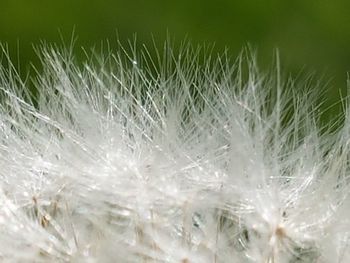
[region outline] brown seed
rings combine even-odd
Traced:
[[[284,238],[286,235],[284,228],[280,226],[279,225],[276,229],[275,233],[278,238]]]

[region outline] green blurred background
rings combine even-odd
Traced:
[[[0,0],[0,42],[8,43],[12,56],[17,56],[18,48],[21,65],[21,69],[26,68],[30,61],[38,63],[32,47],[41,41],[62,43],[60,33],[66,40],[70,39],[74,28],[78,39],[76,45],[88,47],[99,45],[102,40],[116,41],[116,30],[122,42],[130,38],[136,33],[139,43],[150,43],[153,35],[156,41],[163,42],[167,32],[178,40],[182,40],[186,36],[194,43],[215,43],[217,49],[229,48],[229,52],[234,56],[238,54],[242,47],[248,43],[257,48],[259,61],[263,67],[271,63],[274,48],[279,48],[284,72],[296,74],[303,70],[307,72],[317,72],[317,77],[323,77],[324,82],[328,84],[325,95],[328,99],[327,106],[338,100],[340,93],[346,94],[346,85],[347,73],[350,69],[350,0],[344,0],[218,0],[214,1],[202,0],[178,0],[174,1],[158,0],[59,0],[55,1],[45,0]],[[329,112],[336,112],[336,107]]]

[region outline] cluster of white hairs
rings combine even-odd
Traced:
[[[337,130],[320,128],[317,91],[299,88],[296,81],[280,78],[278,58],[275,73],[261,74],[252,55],[243,55],[233,62],[226,54],[217,56],[187,45],[175,53],[170,44],[165,44],[164,51],[152,54],[142,48],[139,52],[120,50],[113,53],[95,56],[82,65],[76,63],[70,52],[49,47],[41,49],[42,68],[31,82],[22,80],[11,65],[0,67],[0,262],[177,262],[181,263],[228,262],[284,263],[300,262],[350,262],[350,217],[349,180],[350,120],[345,106],[342,124]],[[37,94],[33,97],[30,91],[33,83]]]

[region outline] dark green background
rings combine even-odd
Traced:
[[[278,0],[179,0],[175,1],[157,0],[84,0],[0,0],[0,41],[8,44],[12,55],[16,53],[18,45],[22,71],[30,61],[36,62],[35,55],[32,49],[32,44],[39,44],[41,39],[50,42],[61,42],[60,32],[65,39],[69,40],[74,27],[78,40],[76,46],[90,47],[108,39],[112,42],[116,40],[116,30],[118,30],[119,37],[122,41],[132,37],[136,32],[139,42],[150,43],[152,33],[157,42],[164,41],[167,32],[180,41],[186,36],[194,43],[215,43],[218,49],[228,48],[233,56],[237,55],[241,48],[248,43],[257,48],[261,65],[268,65],[272,60],[274,48],[279,47],[284,71],[296,74],[303,69],[307,72],[316,71],[318,76],[329,82],[326,94],[329,100],[327,104],[335,102],[341,93],[345,95],[347,72],[350,68],[350,0],[292,0],[288,1]]]

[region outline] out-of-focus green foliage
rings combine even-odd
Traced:
[[[313,69],[320,75],[324,74],[324,81],[330,80],[326,95],[330,99],[328,104],[334,102],[339,96],[340,91],[345,91],[347,72],[350,68],[350,0],[291,0],[287,1],[275,0],[178,0],[174,1],[158,0],[63,0],[55,1],[33,0],[0,0],[0,42],[9,44],[12,55],[17,53],[18,46],[22,70],[29,61],[37,62],[32,46],[43,40],[47,42],[61,42],[60,32],[66,40],[70,39],[74,28],[78,39],[76,46],[90,47],[99,44],[103,40],[109,39],[112,44],[116,39],[116,30],[122,42],[137,33],[138,42],[150,43],[153,35],[156,41],[164,41],[167,32],[179,41],[186,36],[194,43],[216,43],[216,48],[221,49],[228,47],[230,53],[235,56],[247,42],[257,49],[261,65],[268,65],[271,61],[274,48],[279,48],[282,62],[286,72],[299,73],[303,68],[308,72]]]

